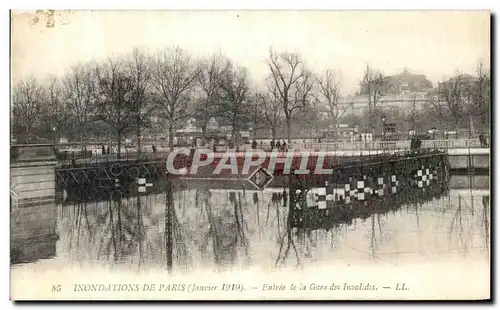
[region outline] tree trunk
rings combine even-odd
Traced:
[[[201,135],[202,141],[202,145],[205,146],[206,146],[206,134],[207,126],[206,124],[202,126],[201,130],[202,136]]]
[[[81,126],[80,127],[80,146],[82,151],[84,150],[85,146],[85,129],[83,125]]]
[[[173,138],[174,130],[173,126],[174,127],[172,122],[169,122],[169,128],[168,126],[169,133],[169,137],[168,141],[169,146],[169,150],[172,151],[173,143]]]
[[[273,126],[272,129],[272,140],[276,140],[276,126]]]
[[[141,153],[141,138],[140,127],[138,124],[137,127],[136,135],[137,141],[137,159],[140,159]]]
[[[289,116],[287,117],[286,117],[287,133],[288,145],[291,146],[291,121]]]
[[[334,131],[334,141],[337,142],[338,140],[338,127],[337,120],[335,119],[333,119]]]
[[[26,138],[24,138],[28,141],[26,142],[29,143],[31,142],[30,139],[31,126],[30,125],[26,125]]]
[[[122,134],[121,130],[118,130],[117,133],[117,159],[119,160],[121,157],[121,140]]]
[[[372,113],[370,115],[370,123],[371,129],[372,139],[375,139],[375,119],[373,110],[372,108]]]
[[[231,133],[231,140],[234,148],[237,148],[237,131],[234,126],[235,125],[233,125]]]

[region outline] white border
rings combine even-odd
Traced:
[[[66,1],[46,1],[42,2],[36,1],[19,0],[15,2],[2,1],[2,9],[1,20],[2,30],[1,34],[3,45],[1,58],[4,63],[1,87],[3,101],[0,114],[4,116],[4,121],[0,123],[2,127],[1,143],[5,146],[9,144],[9,123],[7,119],[9,112],[9,61],[9,25],[10,25],[8,4],[12,3],[12,9],[35,9],[42,8],[65,9],[186,9],[231,9],[235,10],[242,9],[351,9],[394,9],[423,9],[428,10],[459,9],[463,10],[474,9],[490,9],[498,13],[499,2],[491,0],[457,1],[437,1],[433,0],[407,1],[394,0],[386,1],[355,0],[331,2],[316,0],[299,1],[285,0],[280,1],[256,0],[244,2],[237,2],[229,0],[218,0],[209,2],[201,0],[182,0],[168,1],[168,5],[164,5],[164,1],[158,0],[154,1],[150,0],[137,1],[125,0],[106,1],[98,0],[74,1],[70,3]],[[2,261],[2,309],[8,309],[14,306],[9,300],[9,217],[5,214],[0,218],[4,221],[2,225],[4,236],[1,248],[3,253],[0,257]],[[8,153],[6,149],[2,154],[3,163],[1,172],[3,186],[0,186],[2,193],[3,201],[7,202],[9,187]],[[103,305],[90,305],[97,308],[104,307]],[[498,79],[495,83],[495,90],[498,89]],[[497,107],[496,112],[498,118],[500,113]],[[356,305],[363,308],[367,304]],[[8,209],[5,203],[4,210]],[[497,235],[494,240],[499,240]],[[174,305],[166,305],[170,308]],[[333,305],[337,308],[341,305]],[[378,307],[387,306],[382,304]],[[497,187],[495,192],[499,192]],[[142,306],[137,304],[137,308]]]

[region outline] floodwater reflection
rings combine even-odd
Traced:
[[[430,260],[441,257],[456,259],[463,256],[476,256],[489,260],[490,226],[490,194],[488,188],[448,188],[448,184],[419,191],[404,191],[390,197],[373,197],[350,209],[343,206],[341,202],[335,204],[335,209],[304,208],[297,209],[297,203],[289,188],[271,188],[261,191],[232,188],[219,188],[215,182],[205,187],[195,183],[183,184],[174,182],[164,192],[135,197],[118,197],[105,201],[58,205],[57,231],[59,235],[55,259],[66,261],[114,266],[123,265],[141,268],[161,267],[180,274],[198,268],[210,268],[215,271],[244,269],[255,266],[266,269],[290,266],[297,268],[318,263],[347,263],[352,264],[366,262],[397,265],[408,260]]]

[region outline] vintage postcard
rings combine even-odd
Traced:
[[[491,298],[490,135],[491,78],[490,67],[490,11],[71,11],[11,11],[10,194],[10,295],[12,300],[483,300]]]

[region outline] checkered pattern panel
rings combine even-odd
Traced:
[[[391,175],[390,183],[389,184],[391,189],[391,193],[395,194],[396,192],[397,194],[397,187],[399,186],[399,182],[396,175],[392,174],[394,175]]]
[[[364,200],[365,198],[365,180],[361,180],[363,181],[357,181],[356,190],[357,188],[357,195],[355,197],[359,200]]]
[[[337,189],[331,184],[327,181],[326,183],[325,181],[326,193],[326,204],[328,208],[333,207],[334,201],[338,200],[338,196]]]
[[[349,183],[345,184],[344,187],[344,200],[346,204],[348,204],[352,202],[355,198],[357,195],[357,191],[356,182],[351,178],[349,178]]]
[[[151,187],[154,185],[151,183],[147,183],[145,178],[140,178],[137,180],[138,184],[138,192],[141,193],[146,193],[147,189],[147,187]]]
[[[377,178],[377,192],[378,196],[383,196],[386,188],[386,178],[385,176],[381,176]]]
[[[415,176],[416,181],[419,188],[422,188],[426,186],[430,186],[431,181],[434,177],[433,172],[435,172],[428,168],[424,168],[422,165],[421,169],[417,169],[417,173]]]

